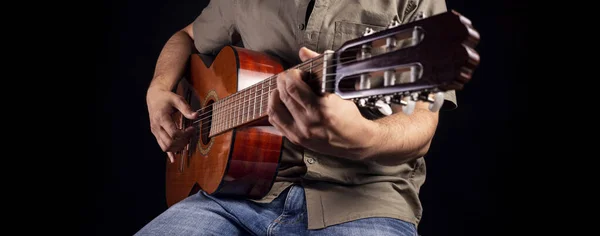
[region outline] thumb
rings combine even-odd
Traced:
[[[198,113],[199,112],[194,112],[191,108],[183,98],[179,96],[175,96],[172,101],[172,105],[182,113],[186,118],[190,119],[194,119],[197,117]]]
[[[320,55],[320,54],[309,49],[305,47],[302,47],[299,52],[299,56],[301,60],[303,62],[312,58]]]

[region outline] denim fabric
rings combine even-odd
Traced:
[[[377,235],[381,236],[390,235],[401,236],[405,235],[416,236],[417,232],[414,224],[391,218],[366,218],[346,223],[334,225],[318,230],[307,230],[307,216],[304,190],[301,186],[293,185],[272,202],[268,203],[258,203],[248,200],[216,198],[201,191],[174,205],[158,216],[138,231],[135,235],[267,235],[332,235],[359,236]]]

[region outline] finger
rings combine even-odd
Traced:
[[[280,128],[279,130],[283,133],[294,133],[294,121],[291,114],[281,101],[280,98],[279,91],[275,89],[269,99],[268,108],[269,121],[275,126]]]
[[[173,120],[169,115],[163,115],[160,119],[160,125],[169,135],[172,139],[175,139],[182,135],[182,133]]]
[[[161,128],[157,130],[158,135],[163,145],[161,147],[164,152],[171,151],[173,151],[173,140],[168,134],[165,129]]]
[[[277,91],[279,95],[279,100],[284,104],[286,109],[288,110],[292,117],[297,118],[302,118],[306,113],[304,108],[294,98],[290,96],[290,92],[295,93],[295,88],[291,84],[292,88],[287,88],[289,87],[288,83],[293,83],[293,79],[289,78],[288,73],[286,73],[278,77],[277,87]]]
[[[301,60],[303,62],[312,58],[320,55],[320,54],[309,49],[305,47],[302,47],[299,51],[299,56]]]
[[[191,127],[187,127],[184,131],[183,129],[183,137],[187,138],[185,139],[192,137],[192,135],[194,135],[197,130],[197,126],[189,126]]]
[[[174,161],[174,154],[171,152],[167,152],[168,158],[169,158],[171,163],[175,162]]]
[[[187,127],[184,131],[176,127],[173,122],[168,121],[161,123],[161,128],[167,135],[160,136],[161,138],[166,145],[165,151],[176,151],[182,149],[188,142],[190,137],[194,134],[196,130],[195,126]],[[164,119],[170,119],[169,117]]]
[[[277,123],[272,122],[272,124],[275,128],[281,132],[282,136],[286,138],[293,143],[297,145],[301,145],[299,141],[299,140],[298,136],[293,133],[288,133],[286,129]],[[271,120],[271,118],[268,119]]]
[[[160,124],[163,129],[164,129],[174,142],[178,142],[176,143],[179,144],[183,141],[186,141],[193,133],[194,129],[193,127],[189,127],[184,130],[181,129],[176,125],[171,116],[166,115],[161,118],[161,122]]]
[[[286,95],[288,96],[298,104],[307,112],[312,112],[312,110],[316,105],[318,99],[315,93],[311,89],[302,79],[301,70],[290,70],[285,77],[282,77],[286,79],[282,85],[284,87]],[[278,90],[280,85],[278,82]]]
[[[167,149],[167,147],[158,133],[155,136],[158,144],[159,144],[160,147],[163,151]]]
[[[178,95],[174,95],[171,101],[172,105],[183,114],[186,118],[191,119],[196,119],[198,115],[198,112],[192,110],[188,103],[186,102],[184,98]]]

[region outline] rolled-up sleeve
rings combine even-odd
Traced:
[[[231,37],[235,29],[233,13],[233,2],[230,0],[211,0],[208,4],[196,18],[193,23],[194,44],[199,53],[208,54],[217,54],[222,47],[231,43]]]

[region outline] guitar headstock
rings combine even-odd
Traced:
[[[332,71],[335,75],[335,80],[326,86],[344,99],[353,99],[360,107],[374,107],[378,104],[382,103],[386,104],[395,103],[404,105],[409,113],[417,100],[431,102],[430,109],[435,112],[441,108],[444,97],[444,92],[451,90],[462,90],[465,84],[470,81],[473,73],[479,63],[479,55],[474,49],[479,41],[479,34],[467,18],[453,10],[401,25],[394,21],[386,29],[376,32],[368,29],[363,36],[346,42],[331,55],[336,67]]]

